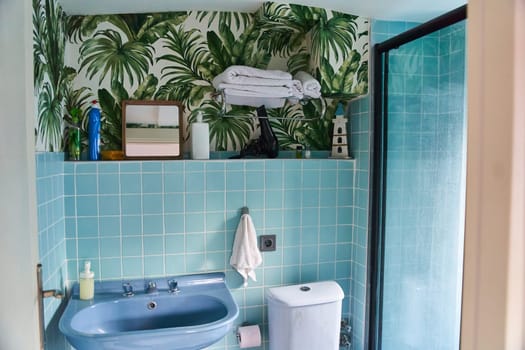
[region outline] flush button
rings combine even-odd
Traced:
[[[304,292],[310,291],[311,289],[311,288],[307,286],[304,286],[300,287],[300,290]]]

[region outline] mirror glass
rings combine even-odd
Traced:
[[[182,158],[183,154],[182,119],[183,111],[183,107],[180,102],[172,101],[150,101],[124,100],[122,107],[122,131],[123,149],[126,158],[145,159],[157,158],[158,159],[177,159]]]

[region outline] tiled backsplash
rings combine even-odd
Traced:
[[[64,192],[66,237],[69,280],[76,281],[84,260],[91,260],[97,279],[128,279],[225,270],[228,283],[241,309],[241,315],[236,322],[266,323],[264,293],[267,287],[329,279],[338,281],[345,292],[343,312],[348,315],[354,236],[354,171],[355,161],[326,159],[274,159],[268,160],[152,161],[102,162],[64,162]],[[277,251],[263,253],[263,265],[256,270],[258,282],[250,282],[248,288],[242,288],[242,278],[228,265],[234,237],[242,206],[248,206],[258,235],[265,234],[277,234]],[[216,347],[223,349],[227,343],[236,348],[233,334]]]

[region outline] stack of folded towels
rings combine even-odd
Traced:
[[[321,95],[319,82],[306,72],[300,72],[296,74],[295,80],[290,73],[277,70],[265,70],[247,66],[231,66],[214,78],[213,85],[216,89],[223,92],[227,103],[237,105],[241,105],[257,107],[263,105],[267,108],[278,108],[283,107],[286,100],[297,101],[304,98],[319,98]]]

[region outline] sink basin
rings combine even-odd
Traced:
[[[59,324],[60,330],[77,350],[124,350],[143,349],[187,350],[202,349],[220,340],[232,329],[234,321],[238,315],[238,308],[224,281],[224,273],[211,273],[172,277],[161,280],[140,280],[128,281],[133,287],[135,295],[130,297],[122,296],[122,282],[111,281],[95,283],[95,299],[88,301],[79,300],[78,285],[74,285],[72,294]],[[172,279],[178,282],[179,292],[169,294],[167,281]],[[145,293],[145,284],[154,281],[158,289],[152,293]]]

